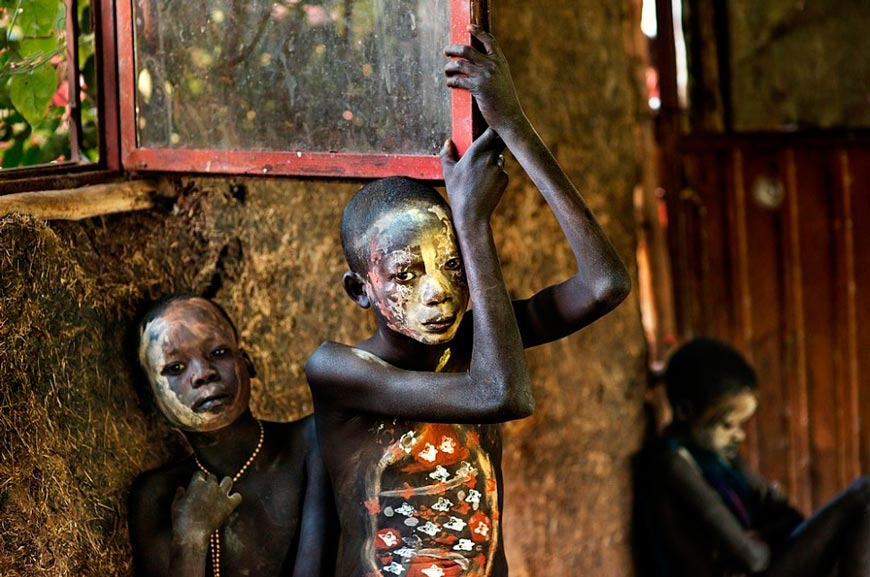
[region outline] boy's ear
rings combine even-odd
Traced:
[[[343,285],[348,296],[362,308],[368,308],[372,305],[367,293],[364,280],[360,274],[350,271],[344,274],[343,279]]]
[[[250,378],[255,378],[257,375],[256,369],[254,365],[252,360],[246,350],[241,349],[240,352],[243,359]]]

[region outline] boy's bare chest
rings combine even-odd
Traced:
[[[369,566],[385,575],[485,574],[499,548],[500,476],[499,466],[501,445],[499,430],[494,426],[377,421],[369,433],[372,445],[368,455],[371,460],[365,472],[365,508],[369,526],[364,556]]]

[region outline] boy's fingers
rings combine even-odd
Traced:
[[[463,89],[471,91],[472,85],[471,80],[466,76],[460,75],[456,75],[448,78],[446,82],[446,86],[450,88],[456,88]]]
[[[447,76],[453,76],[459,74],[463,74],[468,75],[473,68],[473,66],[468,60],[453,60],[445,64],[444,71]]]
[[[482,43],[487,54],[493,54],[496,52],[497,44],[493,35],[477,25],[469,25],[468,29],[470,33]]]
[[[233,479],[227,476],[220,481],[219,486],[225,493],[229,494],[229,492],[232,488],[233,484]]]
[[[505,144],[496,131],[489,126],[478,138],[473,144],[474,147],[490,152],[494,155],[500,154],[505,148]]]
[[[441,149],[440,154],[442,161],[448,161],[454,164],[458,159],[458,153],[455,145],[452,139],[447,139],[444,143]]]
[[[459,45],[456,44],[452,45],[448,45],[444,50],[444,54],[449,57],[460,58],[473,62],[477,62],[481,55],[476,49],[468,45]]]
[[[455,145],[451,139],[447,139],[440,150],[439,154],[442,166],[442,171],[445,177],[449,176],[450,173],[458,160],[458,152]]]
[[[228,500],[232,506],[232,509],[234,509],[242,502],[242,497],[240,493],[234,493],[228,496]]]

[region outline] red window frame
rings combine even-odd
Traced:
[[[129,171],[147,171],[247,175],[288,175],[314,177],[374,178],[392,175],[402,175],[425,180],[443,180],[439,158],[435,155],[350,153],[309,151],[273,151],[186,149],[159,147],[141,147],[136,142],[134,57],[132,0],[123,0],[116,3],[118,30],[121,155],[122,166]],[[452,126],[452,137],[460,152],[464,152],[472,141],[475,133],[475,117],[471,95],[467,91],[451,90]],[[472,21],[486,25],[487,0],[451,0],[451,42],[468,44],[471,40],[467,27]]]

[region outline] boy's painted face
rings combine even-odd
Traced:
[[[148,375],[158,407],[171,424],[187,431],[209,431],[221,428],[231,423],[248,408],[250,392],[250,375],[245,360],[236,342],[231,326],[215,307],[205,299],[194,298],[172,302],[159,316],[146,325],[140,339],[140,360]]]
[[[425,344],[445,344],[453,338],[467,307],[469,296],[464,270],[452,223],[446,211],[436,205],[392,210],[379,218],[368,230],[368,268],[365,281],[368,295],[376,312],[390,329]]]
[[[725,460],[731,460],[737,457],[740,446],[746,437],[744,429],[745,424],[754,414],[758,405],[756,396],[751,390],[746,390],[727,396],[708,409],[691,426],[690,433],[693,441],[701,447],[714,452]]]

